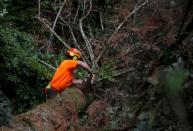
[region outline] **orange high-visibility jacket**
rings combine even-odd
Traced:
[[[50,84],[52,88],[53,89],[54,89],[60,92],[71,85],[72,84],[73,76],[73,69],[74,71],[77,67],[78,63],[78,61],[74,60],[64,60],[59,66],[56,71],[51,81],[50,80]]]

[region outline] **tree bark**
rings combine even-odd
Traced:
[[[5,127],[1,127],[1,130],[6,131],[24,131],[28,130],[33,131],[65,131],[69,128],[73,130],[77,130],[78,128],[79,123],[78,112],[79,111],[86,105],[86,100],[84,95],[79,89],[75,88],[75,89],[71,88],[66,90],[62,93],[60,97],[56,97],[48,100],[44,103],[25,113],[16,116],[14,120],[11,124],[11,128]]]

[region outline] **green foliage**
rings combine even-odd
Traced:
[[[163,82],[164,82],[164,84],[169,92],[174,93],[175,93],[181,90],[185,81],[187,78],[188,74],[186,70],[184,68],[182,64],[177,63],[176,62],[174,66],[169,68],[167,71],[165,78]]]
[[[35,0],[22,1],[20,0],[0,0],[0,13],[2,13],[3,10],[1,8],[5,9],[7,9],[3,11],[5,12],[6,10],[6,14],[4,13],[3,17],[0,16],[1,25],[8,26],[12,25],[11,26],[21,30],[23,31],[24,30],[27,32],[35,32],[40,31],[39,29],[40,25],[35,17],[37,14],[37,1]]]
[[[66,60],[66,54],[65,56],[66,52],[65,54],[66,51],[62,50],[57,56],[57,63],[60,64],[65,58]]]
[[[2,90],[6,93],[9,98],[15,101],[15,103],[13,103],[15,108],[14,112],[21,112],[35,105],[43,100],[41,90],[41,88],[45,86],[45,82],[49,79],[51,75],[49,71],[47,68],[38,62],[37,59],[40,55],[42,55],[34,45],[33,38],[31,35],[24,33],[11,29],[0,26],[0,54],[1,60],[0,67],[1,74],[0,78]]]
[[[93,3],[96,3],[94,4],[104,8],[105,9],[112,9],[114,3],[117,3],[113,0],[93,0]]]
[[[77,74],[76,72],[77,79],[84,79],[86,74],[87,74],[87,71],[83,69],[78,69]]]
[[[0,3],[0,17],[1,17],[8,13],[7,11],[7,7],[9,3],[10,0],[1,0]]]
[[[115,81],[115,80],[114,76],[113,78],[114,72],[113,68],[115,64],[114,62],[109,62],[109,63],[104,65],[99,68],[98,74],[101,79],[111,81],[111,82]]]
[[[47,8],[48,9],[52,7],[52,1],[48,0],[45,0],[41,1],[41,6],[42,4],[43,8]]]
[[[10,123],[12,118],[11,113],[11,108],[9,99],[5,96],[3,92],[0,90],[0,97],[1,95],[0,100],[0,126],[3,125],[4,125],[8,126]]]
[[[105,0],[105,4],[107,9],[112,9],[113,5],[113,4],[112,0]]]

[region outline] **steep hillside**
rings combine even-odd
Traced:
[[[89,101],[100,100],[104,102],[108,105],[107,111],[109,115],[110,119],[108,130],[180,130],[184,129],[188,131],[192,129],[192,124],[193,108],[192,104],[193,96],[192,80],[193,68],[192,54],[193,46],[193,5],[192,0],[70,0],[66,0],[62,1],[58,0],[31,0],[23,2],[18,0],[7,0],[0,3],[0,15],[1,24],[0,28],[1,58],[0,67],[1,65],[0,89],[9,98],[13,108],[13,114],[16,115],[30,110],[45,101],[41,91],[47,84],[51,78],[54,71],[62,60],[66,58],[65,53],[69,47],[74,47],[80,50],[83,56],[83,60],[91,66],[97,78],[95,88],[95,92],[89,91],[85,94],[89,97]],[[86,74],[83,70],[78,70],[76,77],[84,79]],[[85,121],[86,113],[80,113],[80,121]],[[89,125],[93,125],[96,121],[91,119]]]

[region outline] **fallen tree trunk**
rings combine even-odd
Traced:
[[[26,131],[64,131],[68,129],[69,127],[74,130],[78,129],[79,121],[78,115],[78,111],[82,109],[86,104],[85,96],[84,95],[79,89],[75,88],[75,89],[71,88],[64,91],[61,95],[61,97],[57,97],[52,99],[46,100],[48,101],[38,106],[32,110],[22,114],[16,116],[14,120],[11,124],[11,128],[5,127],[1,127],[1,130],[6,131],[11,131],[15,130]]]

